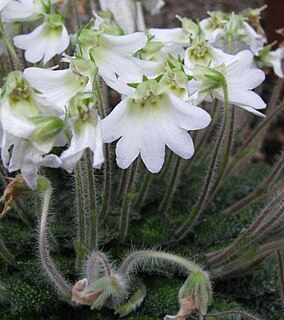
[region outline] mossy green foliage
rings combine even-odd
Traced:
[[[171,244],[176,226],[183,221],[198,196],[200,185],[200,174],[205,171],[204,167],[193,167],[180,182],[172,207],[164,217],[157,210],[164,188],[164,183],[155,179],[144,207],[139,216],[135,211],[131,223],[128,237],[124,244],[115,248],[112,244],[102,243],[105,249],[114,260],[121,260],[121,254],[126,253],[133,249],[152,248],[161,248],[166,251],[179,254],[201,264],[205,263],[205,253],[221,248],[239,235],[249,224],[262,206],[261,204],[251,206],[231,217],[225,217],[221,215],[222,210],[249,193],[258,182],[262,181],[269,170],[269,166],[258,164],[251,164],[237,175],[227,179],[190,235],[178,245]],[[26,226],[13,211],[1,221],[0,231],[2,240],[15,256],[16,264],[12,267],[0,258],[0,302],[1,306],[0,320],[78,319],[111,320],[119,319],[111,310],[91,311],[89,307],[75,307],[60,298],[49,282],[40,265],[37,249],[37,216],[29,204],[27,207],[34,221],[34,225]],[[209,311],[224,311],[234,309],[247,309],[260,314],[267,320],[279,319],[280,302],[276,267],[272,260],[268,260],[250,272],[234,278],[216,281],[213,286],[214,290],[213,303]],[[73,284],[82,277],[75,269],[73,205],[72,184],[68,177],[60,178],[52,169],[47,172],[54,182],[56,197],[53,202],[49,219],[50,229],[49,241],[51,254],[58,267]],[[176,314],[179,308],[178,299],[178,292],[185,279],[184,275],[171,268],[149,268],[145,266],[133,280],[132,294],[142,281],[147,287],[147,297],[138,310],[124,318],[128,320],[153,320],[162,319],[167,314]],[[112,230],[104,230],[101,239],[110,239]],[[110,219],[117,220],[115,213]]]

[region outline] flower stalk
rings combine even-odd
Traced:
[[[184,238],[192,228],[195,223],[198,219],[207,201],[210,194],[212,185],[214,181],[215,173],[217,167],[221,156],[223,142],[228,123],[229,111],[229,104],[227,84],[224,78],[223,88],[224,98],[224,109],[221,127],[220,127],[214,148],[214,149],[209,165],[209,167],[201,193],[197,202],[193,207],[186,222],[176,231],[175,235],[179,241]]]
[[[38,179],[38,190],[43,193],[42,207],[41,212],[40,222],[39,243],[39,251],[42,265],[52,283],[63,296],[67,298],[71,298],[71,289],[69,285],[57,268],[51,258],[48,249],[48,230],[47,221],[48,213],[52,192],[52,188],[50,182],[45,178],[42,177]]]

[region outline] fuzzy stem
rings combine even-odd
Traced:
[[[0,15],[0,39],[2,39],[7,49],[10,59],[12,67],[15,71],[15,69],[21,70],[22,68],[21,62],[14,48],[8,39],[5,34],[3,25],[2,20]]]
[[[246,311],[236,310],[229,310],[231,311],[226,311],[214,313],[210,313],[206,315],[205,314],[205,319],[210,318],[224,319],[228,319],[228,317],[233,317],[237,319],[239,319],[241,316],[242,318],[244,317],[249,320],[260,320],[260,318]]]
[[[249,238],[253,236],[254,233],[257,229],[263,222],[271,212],[272,209],[274,208],[283,200],[284,196],[284,191],[282,191],[279,195],[270,202],[260,214],[259,216],[242,235],[237,238],[232,244],[220,252],[210,257],[209,261],[208,262],[210,266],[215,266],[220,264],[237,250],[244,241]]]
[[[120,172],[119,184],[117,190],[117,196],[120,196],[123,191],[124,186],[125,186],[127,175],[127,170],[125,170],[121,169]]]
[[[179,256],[159,251],[148,250],[142,251],[137,251],[127,256],[124,260],[121,265],[120,270],[125,276],[129,276],[132,272],[136,271],[137,267],[142,264],[146,261],[161,260],[183,268],[189,273],[192,272],[204,272],[199,266],[188,260]]]
[[[111,154],[110,145],[106,144],[104,147],[105,162],[104,165],[104,183],[102,195],[102,205],[101,210],[100,212],[104,220],[105,220],[109,213],[111,206],[112,181],[111,178]],[[105,118],[107,114],[106,106],[104,105],[103,100],[100,83],[99,84],[100,79],[98,78],[97,78],[94,83],[94,88],[93,88],[96,93],[98,100],[99,100],[98,105],[100,112],[101,118]]]
[[[219,189],[220,186],[223,180],[224,176],[230,157],[231,151],[232,151],[233,141],[234,130],[235,120],[235,108],[232,106],[231,108],[229,124],[227,141],[225,151],[222,157],[221,163],[221,167],[217,177],[212,187],[212,193],[209,197],[207,201],[207,205],[212,198],[213,200],[213,198]]]
[[[277,178],[282,171],[284,167],[284,151],[283,151],[279,159],[273,168],[269,175],[262,184],[255,189],[252,193],[224,211],[223,214],[226,215],[230,215],[235,214],[246,207],[254,203],[264,196],[263,195],[269,192],[269,189],[273,183]]]
[[[89,228],[90,232],[89,239],[89,243],[90,249],[98,250],[98,243],[99,239],[98,228],[99,220],[97,203],[96,198],[97,197],[96,193],[96,189],[94,171],[92,164],[92,155],[90,151],[90,149],[87,149],[85,153],[86,164],[87,172],[88,194],[88,198],[89,204],[88,203],[89,219]]]
[[[76,165],[74,172],[75,174],[75,191],[76,197],[77,223],[77,247],[76,252],[77,250],[76,263],[76,268],[79,269],[84,259],[85,251],[87,247],[88,229],[86,220],[87,214],[86,209],[84,205],[84,195],[83,188],[82,173],[81,162]]]
[[[207,141],[212,132],[212,130],[214,127],[218,113],[218,100],[215,100],[212,112],[210,114],[212,120],[211,121],[211,125],[202,130],[195,131],[193,131],[197,133],[196,139],[192,139],[195,141],[196,140],[195,152],[192,158],[188,160],[184,168],[185,171],[187,171],[191,168],[192,164],[195,164],[196,160],[200,157],[200,152],[203,146]],[[202,132],[202,134],[199,138],[199,132]]]
[[[267,258],[276,251],[279,250],[283,250],[284,246],[284,240],[279,240],[281,241],[276,241],[266,244],[265,244],[260,247],[259,248],[255,257],[249,261],[244,261],[244,257],[242,256],[239,258],[223,266],[219,269],[215,270],[213,270],[214,278],[213,276],[214,279],[223,278],[226,276],[234,276],[241,273],[242,274],[246,271],[250,270],[251,267],[261,262],[265,259]]]
[[[45,178],[41,178],[45,185],[45,189],[43,192],[43,200],[41,214],[40,222],[39,243],[39,251],[42,265],[44,269],[48,275],[50,279],[60,293],[68,298],[71,298],[71,288],[67,282],[57,269],[49,254],[48,247],[48,234],[47,223],[48,211],[51,199],[52,189],[50,182]]]
[[[126,181],[124,187],[123,199],[122,204],[120,215],[119,239],[119,242],[121,242],[126,238],[128,230],[129,224],[129,220],[130,210],[132,199],[133,185],[134,187],[135,177],[136,173],[138,164],[138,160],[136,160],[127,171],[127,176]]]
[[[177,185],[181,167],[181,164],[182,162],[180,157],[176,157],[175,162],[174,170],[173,171],[170,179],[168,183],[162,200],[158,210],[162,213],[166,213],[169,208]]]
[[[143,204],[146,197],[151,183],[153,179],[153,174],[150,173],[152,172],[147,171],[144,176],[143,183],[142,181],[141,187],[138,193],[138,195],[134,204],[134,208],[140,209]]]
[[[110,157],[111,149],[110,151],[110,146],[109,144],[104,146],[105,156],[104,175],[104,182],[103,193],[102,202],[103,200],[101,211],[102,216],[103,214],[103,219],[105,219],[109,214],[111,206],[112,182],[111,184],[111,161]]]
[[[214,148],[212,157],[209,164],[209,169],[202,189],[201,194],[196,205],[192,209],[188,218],[184,224],[176,231],[175,236],[180,240],[186,236],[193,226],[198,219],[203,209],[206,202],[211,191],[212,184],[214,180],[214,174],[219,162],[220,157],[221,155],[223,142],[228,122],[229,105],[228,104],[228,95],[227,84],[224,84],[223,90],[224,94],[224,111],[222,123],[216,141]]]
[[[228,177],[233,171],[241,159],[243,159],[247,154],[248,147],[256,140],[259,136],[271,123],[284,109],[284,102],[282,102],[279,106],[266,117],[263,121],[262,120],[253,132],[252,132],[244,143],[238,151],[237,153],[227,168],[224,177]]]
[[[167,176],[171,166],[174,160],[174,156],[173,152],[169,150],[169,154],[167,160],[166,158],[165,166],[164,164],[163,168],[158,177],[159,180],[164,180],[166,176]]]
[[[284,305],[284,264],[283,253],[282,255],[281,251],[277,251],[278,269],[279,275],[280,293],[282,305],[282,308]]]

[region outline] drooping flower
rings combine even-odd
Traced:
[[[118,166],[124,169],[128,167],[140,154],[143,161],[149,171],[153,173],[159,172],[164,162],[165,152],[165,146],[167,146],[174,152],[181,157],[187,159],[193,155],[194,151],[193,141],[187,131],[190,130],[197,130],[206,127],[210,121],[210,115],[202,109],[183,101],[173,94],[167,92],[166,89],[155,80],[147,80],[138,85],[134,94],[123,99],[107,117],[102,120],[103,138],[105,142],[111,142],[119,139],[116,146],[116,158]]]
[[[149,34],[154,36],[154,40],[164,43],[166,46],[181,47],[187,47],[193,39],[200,35],[201,30],[199,27],[199,25],[190,19],[177,17],[182,23],[182,27],[180,28],[167,29],[153,28],[149,28]]]
[[[72,172],[75,166],[83,155],[85,150],[88,148],[93,151],[93,168],[100,168],[104,161],[102,137],[101,132],[101,123],[100,118],[96,109],[96,98],[93,92],[86,92],[84,93],[79,93],[71,99],[68,111],[68,122],[71,128],[72,136],[69,148],[62,153],[60,157],[62,164],[61,166],[68,172]]]
[[[32,67],[25,69],[24,74],[33,88],[39,91],[45,99],[57,106],[59,112],[63,114],[65,113],[66,107],[71,98],[76,95],[76,93],[83,91],[91,91],[92,89],[93,83],[97,73],[96,65],[92,61],[88,60],[73,58],[67,58],[66,60],[70,65],[68,69],[62,70],[52,70]]]
[[[256,110],[266,108],[265,103],[259,95],[252,91],[255,88],[264,81],[265,77],[263,72],[253,66],[253,56],[251,52],[247,50],[240,52],[234,56],[231,61],[214,68],[210,68],[205,66],[196,65],[193,71],[193,75],[197,81],[197,90],[189,99],[194,103],[199,103],[210,96],[219,100],[223,101],[225,100],[223,87],[224,85],[223,81],[225,81],[227,89],[229,103],[238,106],[259,116],[263,116],[263,114]],[[189,81],[189,87],[191,84]]]
[[[46,15],[44,23],[36,28],[36,29],[29,34],[23,35],[19,35],[14,37],[14,42],[15,46],[21,49],[25,50],[25,57],[28,62],[35,63],[41,61],[45,64],[53,57],[57,54],[62,53],[68,46],[70,41],[68,33],[63,23],[63,19],[58,13],[51,15]]]
[[[63,121],[57,117],[54,109],[47,109],[46,106],[42,105],[36,94],[32,89],[20,71],[15,71],[10,73],[8,77],[1,93],[0,106],[0,121],[1,133],[0,137],[1,143],[1,156],[3,164],[10,172],[20,170],[27,183],[32,189],[36,188],[37,174],[38,169],[42,166],[58,167],[61,162],[59,158],[53,155],[48,154],[54,146],[57,135],[63,127]]]
[[[226,14],[222,12],[217,11],[217,12],[209,12],[210,18],[205,19],[200,22],[200,26],[205,34],[205,38],[216,47],[220,48],[226,52],[232,53],[236,53],[242,50],[249,49],[256,55],[263,47],[267,39],[261,34],[257,33],[246,20],[248,19],[241,14]]]
[[[127,35],[122,35],[120,30],[112,26],[101,22],[98,28],[94,28],[90,26],[87,26],[80,31],[78,37],[79,51],[83,58],[87,60],[90,59],[94,60],[98,68],[99,75],[107,82],[116,82],[118,76],[125,75],[127,74],[130,81],[135,80],[142,79],[143,72],[136,62],[136,59],[133,57],[134,53],[145,46],[147,42],[147,37],[143,32],[138,32]]]
[[[255,58],[257,65],[262,68],[265,67],[272,67],[274,72],[278,77],[283,78],[284,78],[283,70],[282,65],[282,61],[284,58],[284,47],[279,47],[279,48],[275,50],[271,50],[273,43],[272,45],[268,45],[262,50],[259,53]]]
[[[36,20],[41,17],[44,13],[48,13],[50,10],[50,6],[59,0],[53,0],[49,1],[45,0],[10,0],[8,4],[3,11],[2,15],[2,19],[7,22],[22,21],[32,21]]]
[[[184,64],[187,69],[192,70],[196,64],[203,65],[209,65],[213,67],[222,63],[224,63],[232,59],[232,55],[226,53],[219,49],[212,46],[205,40],[201,38],[196,38],[186,50],[185,53]]]

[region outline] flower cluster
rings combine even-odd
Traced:
[[[219,100],[239,107],[258,115],[263,115],[257,110],[265,108],[266,104],[253,90],[264,80],[264,73],[255,66],[272,66],[278,76],[283,76],[280,66],[284,48],[271,52],[271,46],[264,46],[266,40],[263,35],[257,32],[249,22],[249,12],[237,15],[211,11],[208,18],[200,22],[178,17],[182,27],[171,29],[150,29],[146,32],[136,32],[128,34],[108,15],[98,15],[77,33],[76,49],[73,56],[64,55],[62,62],[68,68],[62,69],[33,66],[26,68],[23,72],[15,71],[9,74],[1,92],[0,108],[1,116],[1,154],[4,165],[10,171],[20,170],[30,187],[36,188],[37,170],[42,166],[61,167],[71,172],[88,147],[94,152],[93,167],[99,169],[104,161],[103,144],[118,140],[116,147],[116,159],[119,167],[125,169],[140,155],[148,170],[153,173],[159,172],[164,162],[166,146],[183,159],[190,159],[194,152],[194,145],[189,131],[205,128],[211,121],[210,115],[199,105],[204,101]],[[56,54],[62,53],[69,45],[69,37],[60,14],[55,8],[57,1],[10,0],[1,2],[1,18],[7,22],[19,22],[36,21],[43,18],[44,22],[29,34],[14,36],[14,45],[24,50],[27,62],[47,64]],[[121,102],[107,115],[107,107],[102,105],[99,77],[122,96]]]

